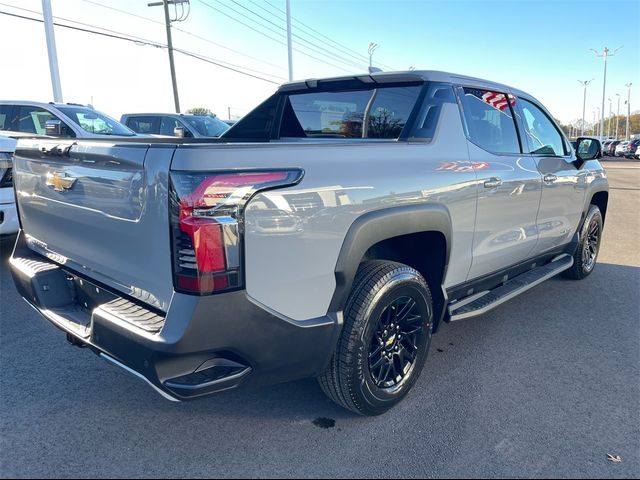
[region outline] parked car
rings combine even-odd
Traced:
[[[336,403],[361,415],[378,415],[398,403],[413,387],[426,361],[431,338],[444,323],[479,316],[559,273],[573,279],[585,279],[595,269],[608,203],[608,184],[598,139],[580,138],[575,151],[549,112],[528,93],[497,83],[443,72],[408,71],[287,83],[214,143],[189,145],[188,140],[162,141],[161,148],[139,148],[142,143],[21,139],[16,150],[15,177],[22,227],[10,265],[18,291],[37,311],[66,334],[70,343],[88,347],[103,358],[141,378],[168,400],[187,400],[234,388],[317,376],[324,392]],[[591,294],[566,287],[567,295]]]
[[[605,151],[607,156],[615,156],[615,151],[616,147],[620,144],[620,141],[616,140],[615,141],[611,141],[606,147],[604,151]]]
[[[155,113],[139,113],[133,114],[123,114],[120,121],[137,133],[192,138],[215,138],[220,136],[230,128],[228,124],[214,116],[210,115],[173,114]]]
[[[621,141],[615,148],[615,156],[623,156],[626,146],[630,143],[627,141]]]
[[[602,149],[603,155],[608,155],[609,148],[611,144],[614,141],[608,140],[607,140],[602,143]]]
[[[16,144],[16,139],[0,136],[0,236],[12,235],[18,232],[19,228],[13,185],[13,156]]]
[[[640,139],[635,139],[637,140],[632,140],[628,142],[623,151],[623,156],[627,158],[634,158],[637,149],[640,144]]]
[[[133,131],[121,124],[116,120],[88,106],[70,103],[46,103],[26,101],[0,101],[0,131],[26,133],[36,135],[45,135],[66,138],[100,138],[116,136],[122,136],[127,137],[136,135]]]
[[[640,159],[640,144],[636,149],[635,153],[634,158],[639,159]]]

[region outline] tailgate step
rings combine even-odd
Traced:
[[[572,256],[564,254],[548,264],[538,267],[515,277],[509,280],[500,286],[489,291],[468,303],[463,303],[459,306],[452,304],[449,308],[450,317],[451,321],[461,320],[483,314],[537,285],[571,267],[574,261]]]

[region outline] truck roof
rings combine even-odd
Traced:
[[[447,72],[432,70],[410,70],[405,71],[379,72],[347,76],[323,78],[319,79],[310,79],[285,83],[279,88],[278,92],[284,92],[322,87],[323,86],[329,87],[338,83],[343,83],[358,81],[365,84],[376,83],[380,84],[389,83],[406,83],[413,82],[432,81],[452,83],[462,83],[471,86],[483,87],[509,91],[516,94],[530,96],[529,94],[520,90],[504,84],[474,77]]]

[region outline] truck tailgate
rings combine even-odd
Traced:
[[[23,139],[18,143],[14,164],[15,186],[22,226],[30,248],[69,268],[162,310],[167,310],[173,292],[170,247],[168,204],[168,173],[175,146],[122,142],[84,141],[77,144],[70,141],[48,141]]]

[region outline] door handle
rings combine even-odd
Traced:
[[[493,177],[483,183],[485,188],[489,188],[491,189],[499,187],[503,184],[501,179],[496,177]]]
[[[546,174],[543,178],[544,182],[547,183],[552,183],[556,181],[557,180],[557,176],[553,174]]]

